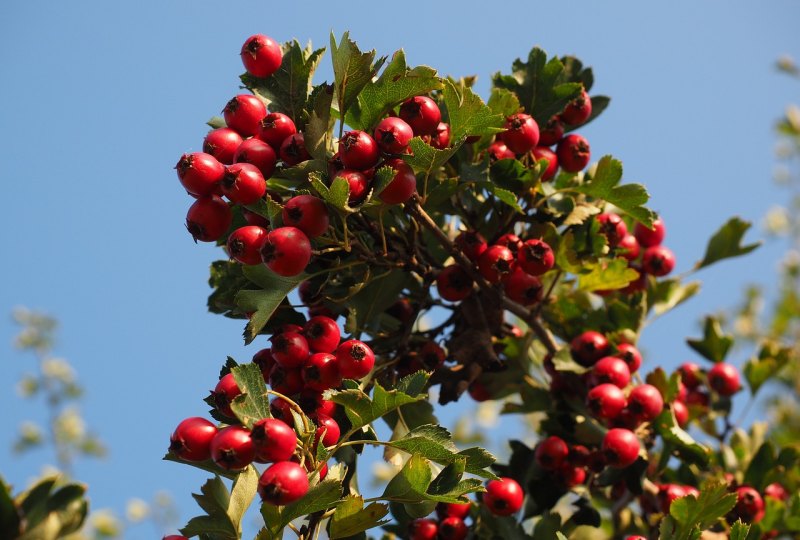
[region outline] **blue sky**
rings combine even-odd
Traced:
[[[538,44],[552,54],[574,54],[595,69],[595,92],[613,97],[602,119],[583,130],[596,157],[609,153],[625,162],[625,180],[645,183],[668,228],[667,243],[676,253],[680,272],[701,258],[707,237],[732,214],[756,222],[785,195],[769,181],[774,162],[772,125],[787,103],[798,100],[797,83],[774,72],[774,61],[784,53],[800,58],[799,5],[788,1],[765,2],[681,1],[667,3],[574,1],[485,3],[403,2],[398,9],[376,2],[319,3],[215,2],[5,2],[0,9],[0,108],[2,176],[8,198],[0,217],[0,233],[6,250],[0,305],[0,410],[6,411],[0,433],[0,471],[13,483],[23,485],[50,456],[44,453],[15,458],[8,449],[19,421],[40,416],[38,409],[22,407],[12,387],[31,362],[12,350],[11,309],[18,304],[49,311],[63,323],[57,353],[71,360],[87,389],[84,416],[111,448],[107,461],[79,463],[75,475],[90,484],[93,503],[121,509],[128,496],[148,498],[159,488],[171,490],[186,517],[195,509],[187,493],[201,484],[205,475],[161,460],[170,432],[181,418],[206,412],[201,399],[213,385],[219,365],[228,354],[244,361],[256,348],[241,345],[241,323],[205,313],[208,264],[223,254],[208,244],[195,245],[182,225],[189,202],[172,169],[182,152],[200,150],[207,121],[237,92],[241,42],[254,32],[326,46],[331,29],[338,35],[348,29],[362,47],[388,54],[403,47],[411,65],[428,64],[449,75],[479,75],[478,90],[486,97],[490,76]],[[702,273],[703,295],[648,329],[643,338],[646,366],[671,365],[691,357],[683,338],[697,333],[696,322],[703,313],[732,305],[745,282],[770,283],[782,246],[769,245],[743,261],[723,263]],[[324,57],[316,83],[330,78],[329,56]],[[150,531],[131,532],[130,538],[150,536]]]

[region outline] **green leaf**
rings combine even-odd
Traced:
[[[232,523],[241,534],[241,526],[242,520],[247,510],[251,504],[257,492],[259,477],[258,472],[252,467],[248,467],[243,471],[237,475],[233,483],[227,513]]]
[[[673,309],[697,294],[700,290],[700,282],[697,281],[683,284],[679,278],[671,278],[657,281],[653,287],[648,292],[647,298],[648,306],[648,310],[652,309],[656,315],[662,315]]]
[[[262,419],[271,417],[268,396],[263,376],[259,367],[252,363],[235,366],[231,370],[238,387],[243,392],[232,401],[231,407],[236,417],[250,430],[255,422]]]
[[[392,109],[404,101],[414,96],[426,94],[435,89],[439,89],[443,86],[434,69],[424,66],[409,69],[406,64],[405,54],[403,50],[398,50],[393,54],[392,59],[375,82],[367,84],[358,95],[357,103],[347,112],[346,123],[355,129],[367,130],[370,134],[381,119]]]
[[[231,471],[221,470],[212,459],[210,459],[200,462],[188,462],[180,459],[170,452],[167,452],[162,458],[162,460],[174,462],[183,465],[188,465],[204,471],[230,479],[234,479],[238,473]]]
[[[733,337],[723,333],[720,323],[715,317],[707,316],[704,322],[704,334],[702,339],[687,339],[687,344],[694,350],[707,359],[715,363],[722,362],[733,345],[734,341]]]
[[[475,185],[484,188],[498,200],[512,208],[517,212],[521,214],[524,213],[519,203],[517,194],[511,191],[498,187],[493,182],[480,182]]]
[[[372,181],[372,200],[376,197],[391,183],[395,176],[395,170],[388,166],[382,166],[376,171]]]
[[[444,101],[449,117],[451,129],[451,140],[457,140],[465,136],[477,136],[490,135],[504,131],[503,126],[505,118],[502,114],[495,113],[469,88],[465,86],[458,87],[449,79],[444,81],[443,95]]]
[[[327,187],[322,180],[322,175],[315,172],[309,175],[309,179],[314,189],[324,201],[341,211],[349,213],[357,211],[350,207],[348,202],[350,191],[348,180],[340,176],[335,177],[330,187]]]
[[[201,494],[191,494],[198,504],[207,514],[193,518],[180,531],[183,536],[193,536],[213,534],[225,539],[237,539],[240,532],[229,516],[228,509],[230,502],[230,494],[219,476],[215,476],[204,484],[201,488]]]
[[[568,540],[566,536],[562,533],[557,531],[556,533],[555,533],[558,540]]]
[[[236,296],[236,302],[240,310],[244,312],[254,312],[246,326],[244,336],[246,345],[252,342],[267,323],[280,304],[293,289],[306,279],[306,274],[301,274],[291,277],[284,277],[274,273],[264,265],[257,265],[243,267],[243,274],[251,281],[262,287],[262,290],[241,290]]]
[[[236,295],[240,290],[250,286],[250,282],[242,273],[243,265],[234,261],[220,261],[212,262],[210,269],[209,286],[214,289],[208,298],[207,304],[209,312],[229,316],[236,316],[240,313],[235,299]]]
[[[677,424],[677,423],[671,410],[664,410],[653,422],[657,433],[664,441],[666,446],[668,443],[682,459],[704,466],[709,462],[711,455],[711,451],[703,445],[697,442],[685,431]]]
[[[777,465],[777,459],[775,447],[771,442],[767,441],[761,445],[751,460],[745,472],[743,484],[751,486],[760,491],[767,485],[767,476]]]
[[[743,372],[750,387],[751,394],[755,395],[762,385],[772,378],[778,376],[779,372],[794,358],[794,349],[791,347],[785,347],[773,341],[765,341],[761,346],[757,355],[746,362],[743,368]]]
[[[227,125],[223,117],[219,116],[213,116],[207,121],[207,125],[213,129],[223,128]]]
[[[304,126],[303,114],[311,89],[313,74],[319,64],[325,49],[312,50],[311,45],[302,48],[297,40],[285,43],[282,47],[283,55],[280,68],[271,76],[264,78],[258,78],[248,74],[241,75],[242,83],[255,94],[263,97],[270,101],[269,108],[270,112],[277,112],[284,113],[292,119],[300,131]]]
[[[387,58],[383,56],[374,62],[376,51],[374,50],[364,53],[360,51],[355,42],[350,39],[349,32],[345,32],[338,45],[332,31],[330,38],[330,47],[333,64],[333,68],[335,79],[335,93],[338,104],[338,109],[341,117],[346,119],[349,107],[354,103],[362,89],[368,84],[377,73]]]
[[[628,261],[623,258],[618,258],[594,265],[589,273],[583,273],[578,276],[578,289],[587,291],[606,290],[613,290],[626,287],[628,284],[638,279],[639,273],[628,266]]]
[[[20,517],[11,495],[10,486],[6,484],[2,478],[0,478],[0,537],[9,538],[17,538],[20,528]]]
[[[315,87],[309,99],[310,111],[309,118],[304,130],[304,144],[307,150],[312,157],[319,160],[327,160],[327,150],[333,145],[330,136],[334,123],[331,113],[331,107],[334,94],[334,87],[324,83]]]
[[[585,184],[575,187],[576,191],[611,203],[638,221],[649,227],[656,217],[655,213],[643,206],[649,199],[649,195],[643,186],[635,184],[618,185],[622,177],[622,163],[610,156],[604,156],[599,162],[592,178]]]
[[[533,540],[553,540],[554,537],[565,540],[566,538],[559,530],[562,526],[560,513],[554,512],[545,512],[537,523],[533,531]]]
[[[348,301],[348,309],[355,312],[355,327],[347,327],[347,331],[353,334],[357,334],[363,331],[370,333],[380,330],[381,316],[390,306],[396,302],[402,290],[406,287],[410,280],[410,274],[402,270],[394,270],[382,276],[369,281],[365,286]]]
[[[714,525],[735,506],[737,499],[736,494],[727,492],[727,485],[723,483],[709,483],[703,487],[698,498],[693,495],[684,496],[673,501],[670,507],[670,514],[680,526],[680,530],[696,529],[702,531],[707,529]]]
[[[730,533],[729,540],[746,540],[750,529],[750,524],[745,524],[739,519],[732,525]]]
[[[352,425],[352,429],[357,429],[366,425],[383,416],[388,412],[396,409],[401,406],[425,399],[423,395],[411,396],[396,389],[389,391],[385,390],[377,381],[374,386],[372,399],[361,389],[351,389],[333,392],[328,399],[342,406]]]
[[[387,443],[392,447],[414,455],[418,455],[442,465],[447,465],[463,460],[467,472],[487,478],[494,478],[494,474],[485,469],[495,462],[494,456],[485,450],[475,447],[460,452],[452,441],[452,437],[448,430],[440,426],[427,424],[418,427],[412,430],[399,439]]]
[[[703,268],[723,259],[740,256],[749,253],[761,245],[761,241],[747,245],[742,245],[742,239],[747,230],[751,227],[751,223],[745,221],[738,217],[733,217],[726,222],[710,239],[703,259],[694,266],[697,269]]]
[[[490,171],[492,182],[505,189],[518,192],[524,188],[529,187],[535,184],[536,178],[534,172],[519,161],[515,159],[502,159],[491,164]]]
[[[413,154],[403,156],[404,161],[410,165],[416,173],[423,173],[427,176],[446,163],[458,150],[465,140],[464,138],[453,143],[451,147],[441,150],[436,149],[426,143],[419,137],[414,137],[410,142],[409,146]]]
[[[350,537],[367,530],[390,522],[387,520],[381,519],[387,515],[389,510],[388,505],[380,503],[371,503],[365,509],[363,497],[359,495],[348,495],[339,505],[331,518],[329,536],[331,540]]]
[[[300,517],[326,510],[336,505],[341,495],[342,485],[341,480],[327,479],[308,489],[310,490],[304,497],[297,501],[283,507],[281,514],[282,525],[285,526],[292,521]]]
[[[484,490],[482,481],[473,478],[467,479],[462,479],[465,468],[465,460],[461,459],[446,466],[431,482],[426,492],[426,498],[440,502],[445,502],[462,503],[466,501],[465,494]]]
[[[432,480],[432,473],[429,462],[421,456],[417,455],[412,455],[401,470],[390,481],[384,490],[383,497],[394,501],[403,502],[416,502],[426,500],[426,492]]]
[[[487,105],[491,111],[504,117],[510,116],[518,112],[521,108],[519,100],[513,92],[503,88],[493,88],[489,99]]]

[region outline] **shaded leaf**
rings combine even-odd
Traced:
[[[735,506],[737,498],[736,493],[729,493],[725,483],[709,483],[701,489],[699,497],[688,495],[677,499],[670,505],[670,515],[678,522],[681,532],[696,528],[701,531],[708,529],[716,523]]]
[[[331,108],[334,91],[333,85],[323,83],[315,87],[309,99],[310,110],[309,118],[304,130],[304,145],[311,156],[318,160],[327,160],[327,149],[331,146],[330,133],[334,125],[334,121],[331,115]]]
[[[269,402],[263,375],[259,367],[253,362],[232,367],[231,372],[241,393],[231,402],[231,409],[244,426],[251,430],[254,423],[262,419],[271,417]]]
[[[392,447],[414,455],[418,455],[442,465],[447,465],[463,460],[465,470],[470,473],[489,478],[495,477],[492,473],[486,470],[495,460],[494,456],[485,450],[475,447],[460,452],[452,441],[452,437],[448,430],[440,426],[428,424],[415,428],[401,438],[387,443]]]
[[[746,540],[750,529],[750,524],[745,524],[739,519],[732,525],[730,533],[729,540]]]
[[[351,208],[348,201],[350,193],[349,183],[346,179],[340,176],[335,177],[331,183],[330,187],[326,186],[322,179],[322,175],[318,173],[314,172],[309,175],[309,179],[314,189],[324,201],[341,211],[351,213],[356,210]]]
[[[215,534],[226,539],[235,539],[239,537],[239,530],[228,515],[228,509],[230,502],[230,493],[218,475],[207,481],[201,488],[201,494],[191,494],[198,504],[207,514],[193,518],[180,531],[183,536],[197,536],[203,534]]]
[[[331,540],[350,537],[356,534],[389,522],[390,521],[381,519],[389,513],[388,505],[380,503],[371,503],[365,509],[363,498],[359,495],[348,495],[337,507],[331,519],[329,536]]]
[[[703,259],[694,266],[697,269],[703,268],[723,259],[740,256],[748,253],[760,246],[761,242],[758,242],[747,245],[742,245],[742,239],[747,230],[751,227],[751,223],[745,221],[738,217],[733,217],[726,222],[710,239]]]
[[[665,445],[669,444],[682,459],[701,465],[705,465],[709,462],[711,455],[711,451],[705,446],[697,442],[685,431],[679,426],[670,410],[665,410],[653,421],[657,434],[663,438]]]
[[[291,277],[284,277],[274,273],[264,265],[243,267],[243,274],[251,281],[262,287],[262,290],[241,290],[236,296],[236,302],[240,310],[253,313],[245,329],[244,336],[246,345],[250,343],[264,327],[280,304],[293,289],[306,279],[306,274],[301,274]]]
[[[750,390],[753,395],[759,390],[761,386],[771,378],[778,376],[779,372],[793,359],[794,351],[792,347],[785,347],[776,342],[766,341],[761,346],[757,355],[746,362],[743,368],[744,375],[749,384]]]
[[[656,315],[661,315],[668,312],[697,294],[700,290],[701,285],[698,281],[683,284],[679,278],[658,280],[648,291],[647,299],[648,305],[648,309],[652,309]]]
[[[382,57],[375,61],[376,51],[374,50],[365,53],[361,52],[355,42],[350,39],[349,32],[344,32],[338,45],[332,31],[330,38],[330,47],[333,64],[333,68],[335,79],[335,93],[338,105],[338,109],[341,117],[347,118],[348,109],[354,103],[362,89],[368,84],[377,73],[387,58]]]
[[[718,320],[714,317],[709,316],[705,318],[704,325],[704,334],[702,339],[687,339],[687,344],[694,350],[707,359],[713,362],[722,362],[733,345],[734,341],[733,337],[723,333],[721,326]]]
[[[373,389],[373,397],[371,398],[361,389],[350,389],[333,392],[328,399],[341,405],[344,409],[353,429],[362,427],[383,416],[388,412],[407,404],[422,400],[425,396],[411,396],[395,389],[390,391],[385,390],[380,384],[376,382]]]

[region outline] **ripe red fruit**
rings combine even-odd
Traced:
[[[295,368],[303,365],[308,357],[310,351],[308,342],[304,336],[297,332],[289,331],[274,335],[270,340],[272,345],[271,354],[277,363],[286,368]]]
[[[438,532],[438,525],[435,520],[427,518],[419,518],[412,521],[409,525],[409,540],[436,540]]]
[[[567,172],[576,172],[580,171],[586,167],[590,160],[590,147],[588,141],[580,135],[576,134],[571,134],[564,137],[558,144],[556,152],[560,167]]]
[[[279,153],[280,157],[285,164],[290,167],[310,159],[311,157],[306,148],[304,142],[304,137],[303,133],[294,133],[284,139],[280,146]]]
[[[642,270],[647,273],[659,277],[667,275],[672,271],[675,265],[675,258],[673,252],[664,246],[659,245],[647,248],[644,252],[642,263]]]
[[[630,234],[626,234],[619,242],[617,245],[619,252],[623,257],[629,261],[634,261],[639,257],[641,250],[640,246],[634,235]]]
[[[292,407],[290,403],[282,398],[275,398],[270,404],[270,411],[273,417],[282,421],[290,425],[294,423],[292,412]]]
[[[528,152],[536,146],[539,140],[539,129],[537,123],[530,115],[523,113],[519,113],[507,117],[504,127],[506,131],[502,132],[499,137],[503,140],[509,149],[516,154],[523,154]]]
[[[342,378],[339,371],[338,362],[333,354],[320,352],[313,354],[307,358],[303,365],[301,372],[305,387],[320,392],[337,387],[342,383]]]
[[[267,348],[260,350],[253,355],[252,362],[260,368],[265,380],[268,380],[269,372],[276,363],[274,358],[272,357],[270,348]]]
[[[298,132],[292,119],[283,113],[273,112],[266,115],[260,122],[257,137],[268,144],[277,151],[288,137]]]
[[[260,123],[267,113],[265,105],[258,97],[248,94],[240,94],[231,99],[226,105],[222,112],[227,126],[237,132],[243,137],[247,137],[252,136],[258,133]]]
[[[319,398],[317,407],[314,411],[314,414],[328,416],[332,417],[336,414],[337,408],[337,404],[332,401],[327,400]]]
[[[684,362],[679,368],[681,376],[681,381],[688,389],[693,389],[699,386],[702,380],[702,370],[698,364],[691,362]]]
[[[657,496],[662,513],[667,514],[669,513],[669,509],[671,505],[676,499],[681,498],[689,494],[687,491],[686,486],[675,484],[664,484],[659,486],[659,491]]]
[[[538,444],[535,453],[535,459],[540,466],[546,469],[554,470],[560,468],[565,461],[569,453],[569,449],[564,440],[556,436],[551,436]]]
[[[629,371],[632,374],[638,370],[642,361],[641,355],[636,347],[628,343],[622,343],[617,346],[617,353],[613,355],[622,359],[628,365]]]
[[[757,523],[763,519],[765,511],[764,501],[758,491],[751,487],[747,486],[741,486],[736,490],[737,502],[733,512],[746,523]]]
[[[546,146],[536,146],[531,151],[534,158],[538,161],[543,159],[548,161],[547,166],[542,176],[542,181],[547,181],[551,180],[555,177],[558,167],[558,159],[556,154]]]
[[[718,393],[723,396],[730,396],[741,390],[741,384],[738,369],[730,364],[724,363],[717,363],[708,371],[708,378],[709,386]]]
[[[406,202],[416,191],[416,177],[411,167],[400,159],[389,159],[383,165],[391,167],[396,172],[391,182],[377,195],[385,204],[400,204]]]
[[[315,419],[315,422],[318,426],[315,435],[315,443],[322,442],[323,446],[328,447],[336,445],[340,437],[340,429],[338,423],[332,418],[328,416],[320,415]]]
[[[184,536],[180,535],[167,535],[162,537],[162,540],[188,540],[188,538]]]
[[[304,383],[300,368],[286,368],[277,363],[270,371],[268,381],[273,390],[284,395],[293,395],[302,391],[304,387]]]
[[[438,530],[438,537],[442,540],[464,540],[468,533],[468,529],[461,518],[453,516],[444,519],[439,523]]]
[[[640,245],[644,247],[650,247],[659,245],[662,243],[665,236],[665,228],[662,219],[658,218],[652,223],[652,228],[648,228],[642,224],[637,222],[637,223],[634,229],[634,234]]]
[[[507,516],[516,513],[522,506],[524,497],[524,493],[521,487],[514,479],[506,477],[501,477],[500,479],[489,481],[486,486],[486,491],[483,496],[483,502],[494,515]]]
[[[320,352],[331,353],[336,350],[340,340],[341,334],[338,326],[334,320],[328,317],[322,316],[312,317],[303,327],[303,335],[307,338],[309,349],[314,352]]]
[[[517,260],[521,268],[526,272],[534,276],[541,275],[552,269],[555,263],[555,257],[551,247],[545,241],[538,239],[531,239],[524,242],[517,256]]]
[[[477,402],[483,402],[488,400],[492,398],[491,394],[484,384],[479,381],[474,381],[468,388],[468,393],[473,400]]]
[[[281,276],[288,277],[300,274],[307,266],[311,257],[311,246],[307,236],[300,229],[293,227],[283,227],[270,231],[261,251],[262,261],[274,272]]]
[[[269,37],[262,34],[256,34],[248,38],[244,43],[240,53],[242,61],[246,70],[253,76],[262,78],[270,76],[279,69],[282,61],[282,53],[280,45]]]
[[[371,348],[364,343],[358,340],[348,340],[339,345],[335,353],[338,363],[340,372],[343,378],[352,379],[360,379],[365,376],[372,370],[375,360],[374,354]]]
[[[606,383],[614,384],[620,388],[624,388],[630,383],[630,372],[628,366],[625,361],[619,358],[611,356],[606,356],[597,361],[592,368],[591,379],[594,385]]]
[[[637,460],[640,449],[640,444],[638,439],[632,431],[622,428],[612,428],[606,434],[603,439],[601,447],[607,462],[610,466],[617,468],[623,468],[627,467]]]
[[[367,170],[376,164],[379,156],[378,147],[375,141],[368,133],[358,130],[346,132],[339,142],[338,150],[341,161],[346,168],[355,169],[361,171]]]
[[[225,172],[225,166],[211,155],[202,151],[189,154],[183,154],[175,167],[180,181],[189,194],[196,198],[210,195],[214,193]]]
[[[649,384],[643,384],[633,388],[628,397],[628,408],[633,415],[641,421],[652,421],[662,412],[664,405],[663,397],[660,392],[656,387]]]
[[[578,467],[567,464],[559,470],[557,480],[562,484],[569,489],[584,483],[586,478],[586,470],[582,467]]]
[[[376,127],[374,131],[374,139],[382,151],[389,154],[401,154],[406,152],[409,143],[414,134],[410,125],[402,119],[398,117],[387,117],[380,122]]]
[[[583,89],[580,95],[568,104],[564,110],[560,115],[561,120],[570,125],[574,126],[582,124],[588,120],[591,115],[592,109],[591,99],[585,89]]]
[[[451,129],[449,124],[442,122],[440,122],[437,127],[435,133],[430,136],[430,140],[426,141],[434,148],[441,150],[445,149],[450,145],[451,133]]]
[[[300,499],[308,492],[309,485],[306,470],[300,465],[291,461],[282,461],[273,464],[262,473],[258,485],[258,492],[263,502],[275,505],[285,505]]]
[[[213,242],[219,239],[230,227],[232,220],[232,213],[227,203],[219,197],[212,195],[200,198],[192,204],[187,213],[186,222],[186,227],[195,241]]]
[[[228,470],[239,470],[243,469],[253,462],[255,455],[255,448],[249,432],[246,428],[239,426],[228,426],[218,431],[211,442],[211,456],[215,463],[222,468]]]
[[[349,188],[348,204],[357,204],[363,201],[367,194],[369,185],[369,181],[365,175],[361,172],[353,170],[343,169],[336,174],[336,178],[342,178],[347,181]]]
[[[180,422],[171,436],[169,450],[178,458],[186,461],[195,462],[199,462],[204,461],[210,458],[210,444],[217,432],[217,428],[214,424],[203,418],[199,417],[189,417]]]
[[[621,389],[615,385],[608,383],[596,385],[587,394],[587,407],[594,416],[601,419],[614,419],[618,417],[627,404],[625,396]]]
[[[277,160],[277,156],[273,148],[262,140],[255,138],[251,138],[242,142],[236,150],[232,160],[236,163],[247,163],[256,167],[265,179],[270,178],[274,171]]]
[[[289,199],[283,209],[282,214],[284,225],[296,227],[305,233],[308,238],[314,238],[321,235],[327,231],[329,224],[329,214],[326,204],[320,199],[311,195],[304,194],[293,197]]]
[[[436,279],[438,293],[441,298],[448,301],[455,302],[463,300],[472,292],[473,286],[473,280],[459,265],[453,264],[444,268],[438,275]]]
[[[673,411],[677,422],[680,427],[685,427],[689,420],[689,411],[686,405],[681,401],[675,400],[671,405]]]
[[[507,276],[511,275],[516,263],[514,255],[506,246],[493,245],[481,254],[478,261],[478,270],[485,279],[491,283],[498,283]]]
[[[218,411],[228,417],[235,418],[235,417],[229,405],[237,395],[242,394],[232,374],[228,373],[220,379],[212,393],[213,399]]]
[[[259,200],[266,192],[266,182],[263,176],[257,167],[248,163],[236,163],[227,167],[221,183],[222,192],[230,201],[237,204],[246,205],[252,204]]]
[[[436,506],[436,514],[440,519],[444,519],[448,517],[456,517],[463,520],[469,515],[471,508],[471,502],[464,503],[438,503]]]
[[[522,240],[516,235],[512,233],[507,233],[498,238],[494,245],[501,245],[507,247],[516,257],[523,244]]]
[[[237,261],[243,264],[250,265],[261,264],[261,259],[260,250],[267,235],[267,231],[261,227],[250,225],[241,227],[232,232],[227,241],[227,249],[230,256]]]
[[[764,487],[764,495],[771,498],[782,501],[785,501],[789,499],[790,495],[789,491],[781,484],[778,482],[774,482]]]
[[[553,115],[543,128],[540,129],[540,134],[539,145],[544,146],[552,146],[559,142],[564,135],[564,126],[558,115]]]
[[[575,360],[582,365],[587,366],[592,365],[606,354],[609,349],[609,344],[604,335],[594,331],[587,331],[573,339],[570,346],[572,355]]]
[[[488,249],[488,245],[485,239],[478,231],[468,230],[459,233],[454,242],[457,247],[472,261],[477,261],[482,253]]]
[[[254,424],[251,431],[251,437],[255,450],[255,460],[261,463],[285,461],[290,459],[295,452],[297,437],[294,430],[284,421],[274,418],[263,418]]]
[[[600,231],[606,238],[610,247],[616,247],[628,233],[627,227],[625,223],[619,215],[615,213],[603,213],[595,217],[600,226]]]
[[[424,370],[432,371],[443,365],[446,355],[445,351],[436,343],[432,341],[427,341],[422,347],[419,352],[419,359]]]
[[[213,156],[222,163],[231,165],[234,161],[234,155],[237,149],[242,143],[242,138],[235,130],[228,128],[219,128],[211,131],[206,135],[203,145],[203,151]]]
[[[541,301],[543,292],[543,287],[540,279],[525,272],[517,266],[512,273],[503,280],[504,291],[508,298],[524,306],[529,306]]]
[[[507,146],[504,142],[500,141],[495,141],[486,149],[489,153],[491,160],[495,161],[505,159],[515,159],[515,154]]]
[[[417,136],[434,134],[441,120],[441,112],[439,108],[433,100],[426,96],[416,96],[409,99],[402,104],[399,110],[399,117],[409,125]]]

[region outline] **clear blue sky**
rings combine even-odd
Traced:
[[[757,222],[784,194],[771,184],[773,123],[788,102],[798,100],[798,84],[774,72],[774,61],[784,52],[800,58],[800,7],[796,2],[682,1],[655,4],[648,2],[406,2],[390,4],[375,2],[183,2],[4,2],[0,10],[0,154],[7,199],[0,217],[0,232],[5,248],[0,305],[0,410],[4,411],[0,439],[0,471],[13,483],[23,485],[50,456],[40,452],[20,460],[8,450],[19,421],[41,415],[22,406],[12,387],[31,362],[11,349],[14,328],[5,314],[18,304],[49,311],[59,318],[63,327],[58,353],[72,361],[88,391],[84,406],[85,417],[111,448],[107,461],[79,463],[75,476],[90,483],[93,504],[121,509],[129,496],[148,498],[161,487],[173,492],[186,518],[195,509],[188,492],[197,489],[206,476],[192,469],[161,461],[171,431],[181,418],[206,412],[203,401],[226,354],[244,360],[256,349],[241,346],[241,323],[205,313],[207,267],[223,254],[209,245],[195,245],[182,225],[189,200],[178,184],[173,167],[182,152],[200,150],[207,121],[237,92],[240,43],[255,32],[327,46],[330,29],[338,35],[348,29],[361,46],[387,54],[404,47],[410,63],[433,65],[443,74],[480,76],[478,88],[486,97],[489,77],[538,44],[552,54],[573,54],[595,68],[595,92],[612,96],[612,104],[602,119],[584,130],[595,156],[611,153],[625,162],[625,179],[645,183],[668,226],[667,244],[676,252],[680,272],[701,257],[707,237],[732,214]],[[683,338],[696,333],[696,322],[703,313],[731,305],[747,281],[770,282],[781,246],[771,246],[739,262],[729,262],[704,272],[704,294],[647,331],[643,340],[647,366],[676,363],[690,356]],[[328,56],[316,81],[331,77]],[[143,530],[130,537],[148,538],[152,532]]]

